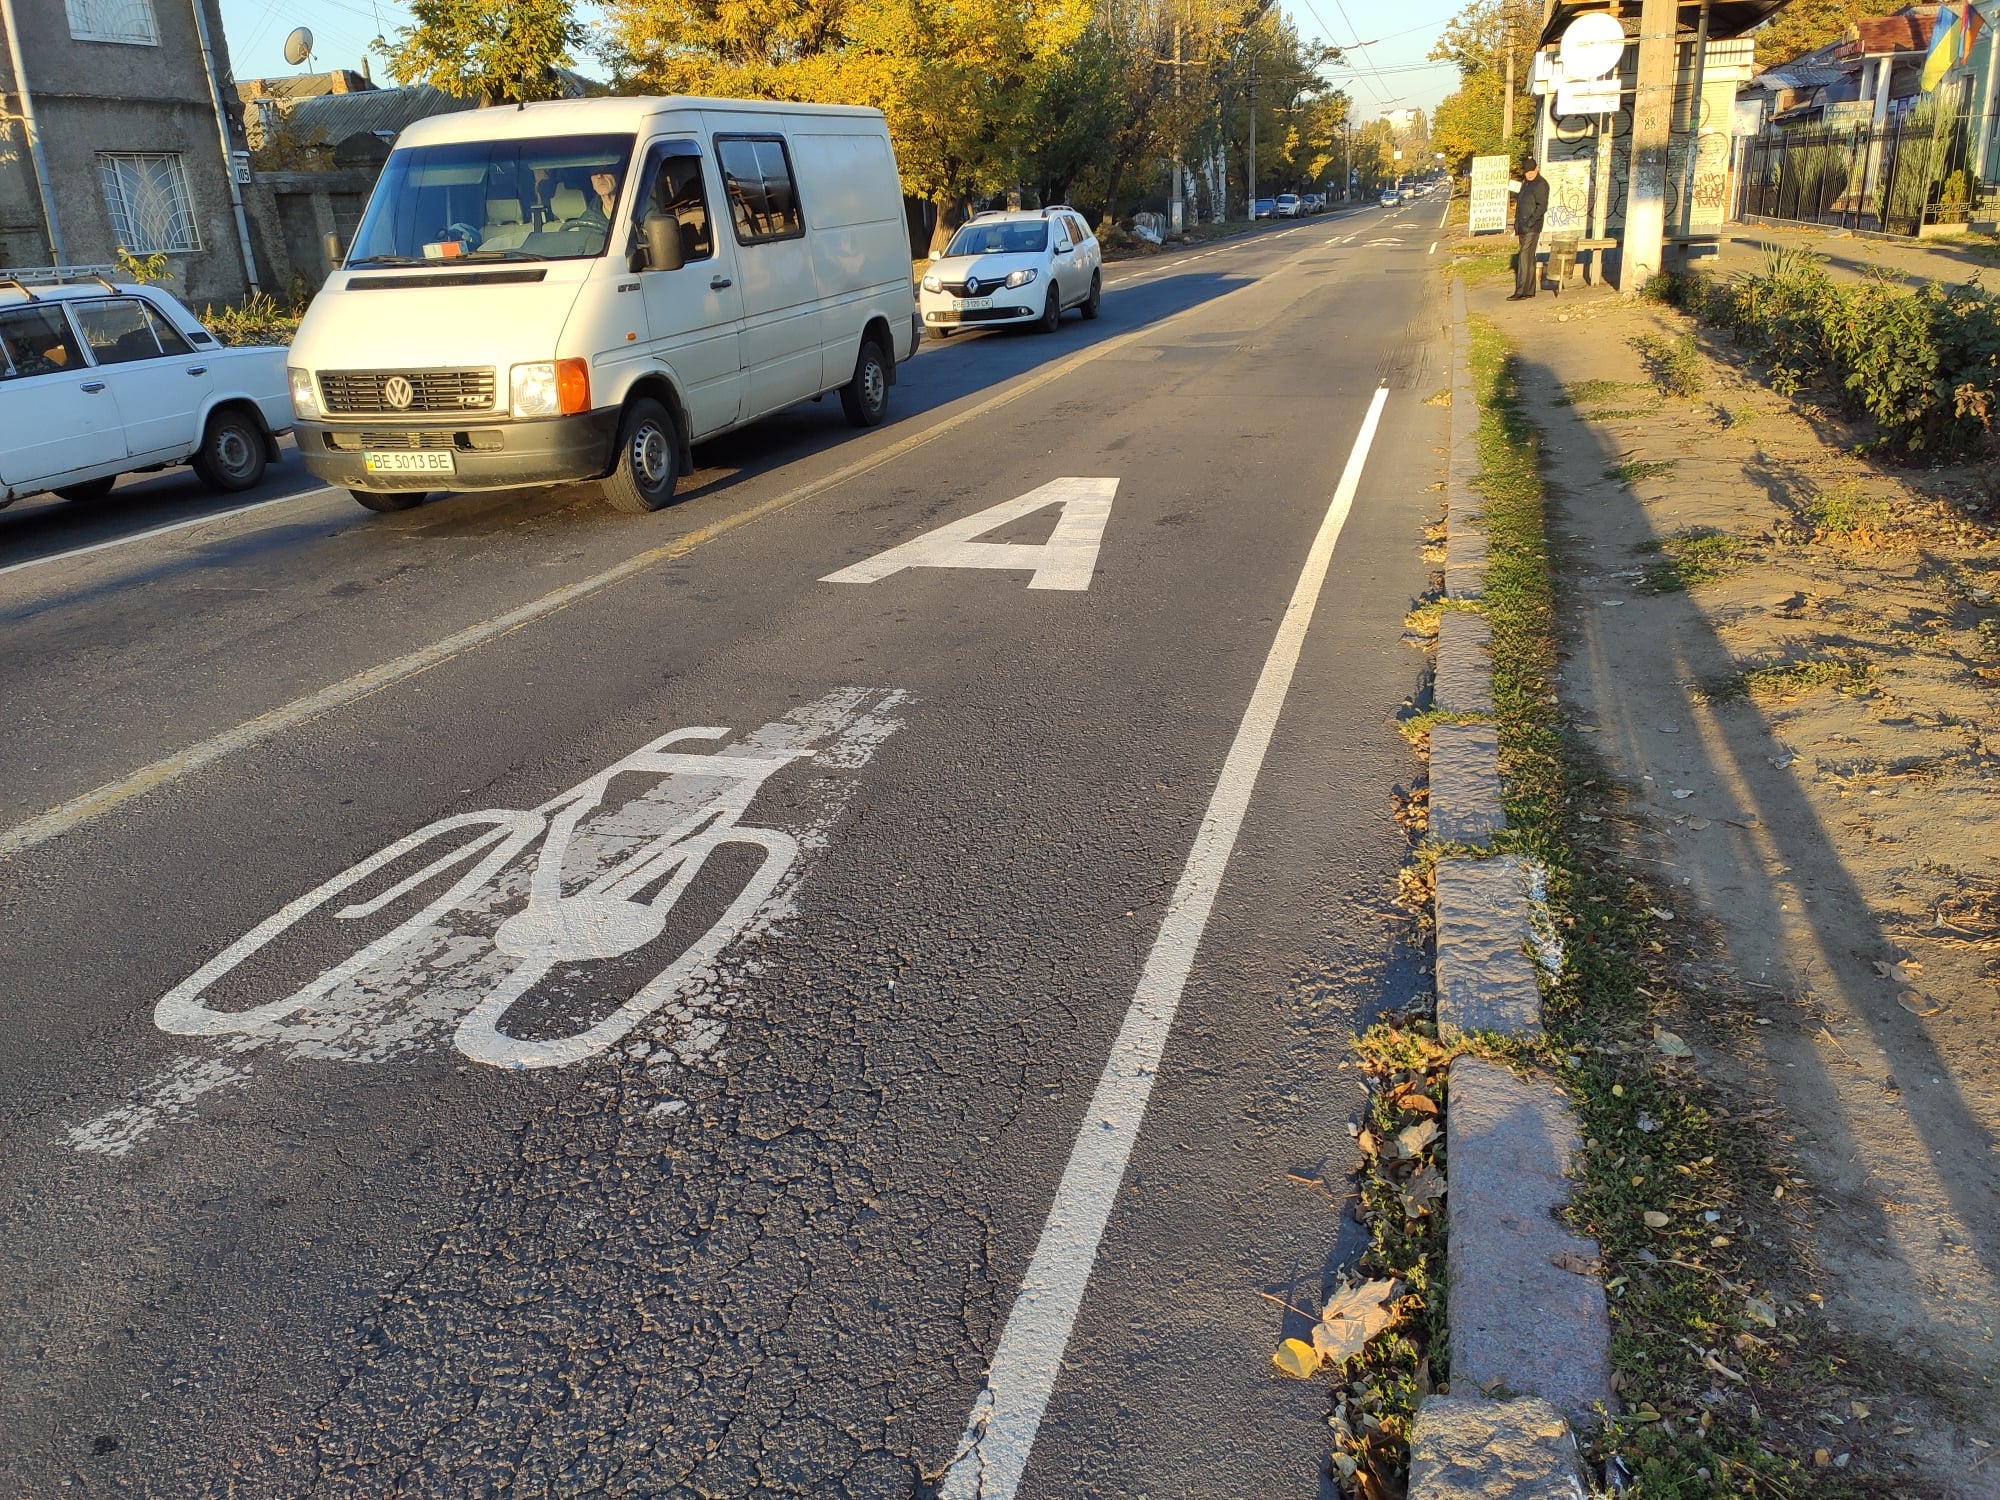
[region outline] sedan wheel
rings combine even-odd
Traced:
[[[216,412],[210,418],[200,447],[191,460],[195,472],[209,488],[228,493],[236,493],[251,488],[262,479],[266,466],[266,455],[262,431],[257,423],[242,411],[225,409]]]

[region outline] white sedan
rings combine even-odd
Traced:
[[[223,492],[243,491],[258,483],[292,421],[283,347],[225,347],[175,298],[156,288],[94,279],[32,286],[0,279],[0,507],[24,495],[48,490],[73,501],[106,495],[120,474],[190,463],[206,485]]]
[[[944,338],[964,326],[1032,323],[1041,331],[1054,332],[1064,311],[1074,306],[1086,320],[1098,316],[1102,287],[1101,248],[1080,214],[1062,205],[1046,209],[982,213],[959,229],[943,253],[934,256],[920,283],[919,301],[923,324]]]

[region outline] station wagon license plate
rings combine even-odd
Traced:
[[[410,473],[437,473],[450,474],[455,472],[454,454],[447,450],[426,451],[364,451],[364,472],[387,474]]]
[[[981,298],[952,298],[952,307],[954,311],[963,311],[989,309],[993,306],[993,299],[989,297]]]

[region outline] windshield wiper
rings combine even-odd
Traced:
[[[350,269],[372,265],[413,265],[425,263],[411,257],[392,254],[376,254],[356,260],[349,260],[343,263],[342,269]]]
[[[516,259],[539,262],[549,259],[549,257],[515,248],[489,250],[483,249],[473,251],[456,259],[462,260],[495,259]]]

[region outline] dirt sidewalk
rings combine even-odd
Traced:
[[[1629,867],[1675,895],[1671,919],[1686,939],[1674,996],[1702,1070],[1796,1168],[1773,1173],[1767,1202],[1745,1206],[1750,1237],[1795,1265],[1777,1277],[1786,1299],[1774,1337],[1799,1350],[1787,1389],[1758,1392],[1826,1471],[1830,1492],[2000,1497],[2000,1009],[2000,530],[1968,473],[1888,471],[1853,456],[1852,438],[1824,413],[1773,395],[1721,340],[1668,310],[1592,289],[1510,305],[1492,280],[1471,287],[1471,306],[1515,345],[1525,412],[1544,433],[1553,546],[1562,563],[1565,701],[1621,786],[1622,805],[1595,830]],[[1840,1486],[1865,1469],[1892,1488]],[[1699,395],[1664,395],[1675,374]]]

